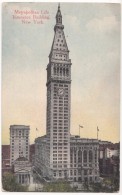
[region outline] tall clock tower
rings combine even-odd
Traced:
[[[64,30],[63,32],[64,27],[62,23],[62,17],[59,5],[58,8],[56,16],[56,24],[54,27],[54,37],[51,49],[49,56],[49,63],[47,66],[47,84],[46,82],[47,90],[47,119],[46,124],[47,146],[47,155],[48,167],[50,171],[50,175],[55,178],[65,178],[69,177],[70,159],[70,121],[71,87],[71,61],[69,58],[69,52],[64,33]]]

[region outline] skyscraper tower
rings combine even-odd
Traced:
[[[47,146],[47,150],[49,166],[52,174],[53,174],[53,177],[60,178],[64,178],[69,177],[70,157],[70,115],[71,93],[71,61],[69,58],[69,52],[66,41],[63,29],[64,29],[64,27],[62,23],[62,17],[60,8],[59,4],[58,9],[56,16],[56,24],[54,28],[54,37],[51,49],[49,56],[49,63],[47,66],[47,84],[46,82],[47,90],[47,119],[46,124]]]
[[[62,17],[60,9],[60,6],[58,6],[58,10],[56,16],[56,24],[54,27],[54,37],[51,49],[49,56],[49,62],[47,66],[47,112],[46,131],[46,135],[36,138],[35,143],[35,167],[39,174],[43,176],[45,179],[50,178],[51,180],[56,179],[65,179],[70,178],[71,180],[84,182],[86,183],[99,181],[99,161],[98,157],[99,145],[99,141],[94,139],[88,139],[80,138],[80,136],[70,135],[70,127],[71,93],[71,61],[69,58],[69,52],[66,41],[63,29],[64,29],[62,22]]]

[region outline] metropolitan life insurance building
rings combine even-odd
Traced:
[[[75,181],[84,181],[93,182],[98,180],[99,176],[98,152],[99,148],[99,144],[97,139],[83,139],[78,136],[70,136],[70,127],[71,105],[71,61],[69,58],[69,52],[64,33],[64,27],[62,23],[62,17],[60,7],[59,5],[56,16],[56,24],[54,27],[54,37],[51,49],[49,56],[49,62],[47,66],[47,84],[46,82],[47,90],[47,106],[46,129],[46,135],[36,138],[35,143],[35,166],[39,173],[45,177],[49,177],[51,179],[67,179],[69,178]]]

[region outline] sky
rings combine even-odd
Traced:
[[[74,135],[79,135],[79,125],[84,126],[80,131],[80,136],[83,138],[97,138],[97,125],[99,129],[99,139],[115,142],[119,142],[120,138],[120,17],[120,4],[104,3],[61,3],[61,11],[63,19],[64,31],[68,47],[70,52],[69,54],[72,64],[72,73],[71,77],[72,81],[71,86],[71,127],[70,132]],[[35,137],[44,135],[46,132],[46,80],[47,76],[46,71],[46,67],[48,63],[48,58],[53,40],[54,34],[55,17],[58,5],[57,3],[3,3],[2,14],[2,144],[9,144],[9,127],[14,124],[30,126],[30,143],[34,143]],[[50,19],[37,19],[38,24],[33,21],[33,14],[25,14],[24,11],[39,12]],[[31,17],[24,22],[20,19],[15,19],[15,17]]]

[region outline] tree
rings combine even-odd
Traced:
[[[101,183],[93,183],[92,188],[93,186],[93,191],[96,192],[103,192],[102,186]]]
[[[46,183],[43,188],[43,191],[46,192],[73,192],[76,190],[70,186],[68,182],[64,181],[58,181],[56,182],[50,183]]]
[[[5,173],[2,178],[2,184],[3,188],[5,191],[14,192],[22,192],[27,191],[27,186],[23,186],[17,183],[15,177],[12,173]]]

